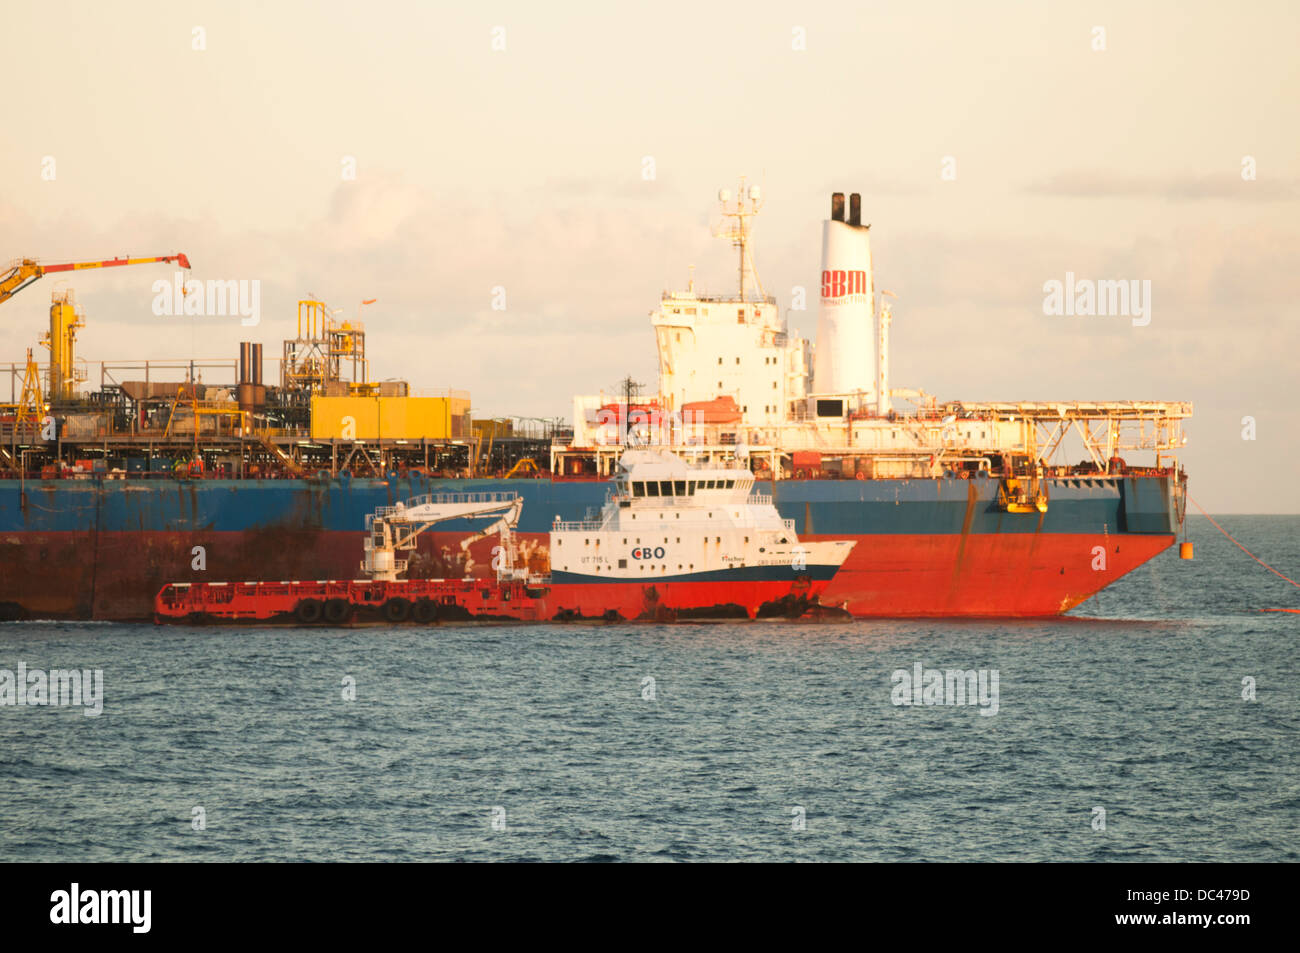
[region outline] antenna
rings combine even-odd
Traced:
[[[738,250],[739,297],[741,301],[746,300],[746,279],[749,274],[758,290],[758,300],[763,300],[764,296],[761,283],[754,268],[749,248],[749,237],[752,226],[750,219],[760,211],[763,203],[761,189],[757,184],[745,189],[745,178],[742,174],[734,203],[731,191],[724,188],[719,190],[718,197],[722,210],[723,220],[714,230],[714,236],[729,239]]]
[[[622,380],[619,385],[623,395],[623,407],[622,428],[625,446],[631,446],[632,434],[630,423],[631,406],[634,399],[639,395],[642,384],[633,380],[629,375]]]

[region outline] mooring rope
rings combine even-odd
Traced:
[[[1300,589],[1300,584],[1286,576],[1256,556],[1221,526],[1188,494],[1188,498],[1215,527],[1244,552],[1254,560],[1276,575]]]

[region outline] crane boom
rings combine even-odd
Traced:
[[[76,262],[42,265],[34,259],[18,259],[10,263],[9,271],[0,278],[0,304],[44,275],[49,273],[150,263],[174,263],[185,269],[190,269],[189,260],[183,252],[172,255],[137,258],[124,257],[98,261]]]
[[[437,523],[458,519],[474,519],[495,516],[499,517],[487,530],[475,535],[474,540],[498,531],[501,535],[506,556],[502,569],[507,572],[514,567],[509,534],[517,524],[522,511],[523,499],[516,493],[482,492],[478,493],[459,493],[423,496],[394,506],[379,507],[374,514],[367,516],[367,530],[361,571],[373,579],[393,581],[406,567],[406,561],[395,558],[398,551],[414,549],[419,535]]]

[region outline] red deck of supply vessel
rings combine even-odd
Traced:
[[[540,584],[482,579],[445,580],[271,582],[171,584],[162,588],[155,601],[156,623],[231,624],[356,625],[455,622],[656,621],[847,616],[847,611],[819,605],[818,596],[826,582],[800,577],[794,580],[759,580],[736,583],[674,581],[645,584]]]

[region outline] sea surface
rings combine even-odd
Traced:
[[[1260,611],[1300,607],[1300,591],[1252,561],[1201,517],[1187,518],[1196,560],[1180,561],[1175,547],[1060,620],[1037,621],[856,621],[852,623],[384,628],[339,631],[194,629],[101,623],[0,624],[0,669],[102,669],[102,715],[86,717],[82,708],[0,706],[0,861],[802,860],[807,861],[1294,861],[1300,858],[1300,614]],[[904,705],[894,672],[923,668],[997,672],[998,704]],[[1262,558],[1300,582],[1300,517],[1238,516],[1219,521]]]

